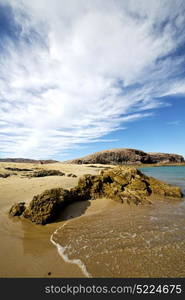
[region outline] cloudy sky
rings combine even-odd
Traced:
[[[140,149],[146,151],[173,152],[185,155],[185,0],[175,0],[64,0],[0,0],[0,157],[52,158],[62,160],[83,156],[92,152],[115,147],[127,147]]]

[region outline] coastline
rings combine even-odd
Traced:
[[[36,225],[27,220],[20,217],[11,218],[7,215],[10,208],[14,203],[22,201],[28,203],[32,200],[33,196],[45,191],[43,190],[59,187],[70,188],[76,185],[79,176],[89,172],[96,174],[99,170],[83,166],[80,167],[76,165],[72,166],[59,163],[54,164],[42,165],[41,168],[48,169],[55,169],[67,172],[68,173],[72,172],[76,174],[78,178],[54,176],[39,178],[33,178],[31,179],[22,177],[22,174],[13,175],[7,178],[0,178],[0,224],[1,246],[0,271],[0,277],[84,277],[84,274],[77,265],[66,263],[59,255],[56,248],[50,241],[50,237],[57,228],[65,222],[48,224],[44,226],[40,225]],[[0,164],[0,172],[5,172],[4,167],[19,167],[23,168],[30,167],[34,169],[38,168],[38,164],[33,164],[17,163],[6,163],[4,162]],[[76,215],[80,214],[81,215],[85,209],[84,205],[82,210],[76,211]]]
[[[184,224],[181,215],[184,209],[180,202],[171,200],[165,203],[160,199],[156,199],[154,206],[148,206],[130,207],[105,198],[70,204],[61,215],[62,221],[45,225],[36,225],[27,220],[20,217],[12,218],[8,217],[8,210],[13,203],[23,201],[30,202],[33,196],[43,191],[43,190],[61,186],[66,188],[70,188],[76,185],[79,177],[85,173],[91,173],[96,174],[100,171],[102,166],[90,167],[86,165],[73,165],[53,164],[42,168],[55,169],[67,172],[72,172],[78,174],[77,178],[55,176],[51,177],[29,179],[20,177],[19,175],[0,180],[1,214],[1,224],[0,228],[1,242],[0,277],[59,277],[64,278],[96,276],[104,277],[129,277],[152,276],[161,274],[158,269],[155,272],[155,255],[159,254],[159,247],[164,247],[164,253],[165,257],[173,261],[174,266],[178,265],[180,258],[182,262],[181,244],[184,243],[184,233],[179,232],[178,235],[177,247],[174,248],[174,241],[177,237],[176,231],[176,227],[171,226],[171,221],[174,217],[172,224]],[[110,240],[107,245],[98,245],[100,252],[95,259],[100,258],[99,264],[84,261],[83,257],[80,252],[73,255],[69,253],[66,247],[68,243],[68,234],[71,234],[73,244],[78,238],[77,233],[85,235],[89,244],[85,244],[83,238],[78,246],[77,244],[75,249],[82,249],[86,256],[89,250],[84,247],[90,246],[96,255],[96,249],[89,239],[89,236],[94,235],[94,241],[104,241],[104,235]],[[144,269],[137,267],[141,264],[140,257],[135,256],[136,248],[144,262],[146,256],[150,257],[150,261],[146,261],[146,265],[150,271],[149,275]],[[114,245],[112,261],[114,265],[111,265],[110,258],[105,250],[107,246]],[[185,275],[180,268],[180,271],[166,270],[165,275],[173,277],[176,274]],[[127,260],[130,255],[134,257],[136,268]],[[116,229],[116,237],[118,233],[118,239],[116,241],[109,224]],[[102,273],[101,264],[110,264],[110,266],[105,268],[106,272]],[[139,225],[143,231],[143,238],[138,231]],[[150,252],[149,245],[153,245],[154,252]],[[121,268],[119,271],[118,264],[119,260],[122,263]],[[163,235],[165,236],[168,245],[164,244]],[[161,237],[160,241],[155,240],[157,236]],[[159,255],[161,265],[165,268],[162,261]],[[101,251],[104,251],[104,256],[101,258]],[[155,232],[156,228],[159,224],[159,229]],[[161,219],[157,218],[161,213]],[[124,246],[123,239],[127,246]],[[165,213],[169,210],[169,215]],[[113,261],[117,258],[117,263]],[[118,269],[114,270],[115,265]],[[179,241],[182,236],[182,242]]]
[[[77,258],[71,259],[69,259],[68,255],[65,253],[67,249],[66,245],[63,246],[55,241],[55,237],[59,231],[63,230],[64,227],[72,221],[79,219],[79,220],[85,218],[89,216],[95,215],[102,212],[104,210],[114,206],[114,202],[113,204],[111,200],[104,198],[100,198],[102,199],[91,200],[89,205],[85,212],[83,210],[84,202],[74,203],[68,206],[63,213],[62,217],[67,220],[61,223],[63,224],[59,226],[52,234],[50,238],[51,243],[57,248],[58,254],[62,257],[63,261],[71,265],[76,265],[81,271],[83,275],[83,277],[87,277],[88,278],[92,277],[91,273],[89,273],[83,261]],[[73,215],[72,219],[70,215]],[[81,216],[81,214],[82,210],[83,212]],[[74,215],[78,215],[75,217]]]
[[[120,277],[185,277],[184,264],[182,264],[184,255],[185,239],[183,227],[185,210],[184,201],[180,201],[172,200],[166,201],[156,198],[152,205],[130,206],[126,204],[125,205],[106,199],[91,200],[91,205],[82,216],[72,219],[62,228],[58,228],[57,234],[54,238],[56,243],[66,246],[65,254],[70,262],[81,261],[88,273],[93,277]],[[68,214],[70,214],[72,209],[76,209],[76,202],[69,207]]]

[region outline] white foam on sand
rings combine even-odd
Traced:
[[[89,278],[93,276],[88,272],[86,267],[84,263],[79,259],[69,259],[68,255],[65,252],[67,248],[67,246],[62,246],[58,243],[54,241],[53,237],[58,231],[59,230],[67,224],[69,222],[67,222],[54,231],[50,238],[51,243],[56,246],[59,254],[66,263],[75,264],[79,267],[85,276]]]

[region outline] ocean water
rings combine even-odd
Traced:
[[[184,218],[185,212],[185,206],[181,203],[171,204],[159,202],[155,205],[144,207],[138,207],[125,211],[124,207],[116,203],[114,208],[92,215],[74,219],[66,223],[65,225],[52,235],[52,243],[56,246],[59,253],[64,260],[70,264],[77,264],[86,277],[185,277],[185,222]]]
[[[158,167],[148,167],[140,168],[141,171],[148,176],[151,176],[159,179],[171,184],[181,187],[183,194],[185,194],[185,166],[162,166]]]
[[[86,215],[69,220],[55,231],[51,237],[51,242],[56,246],[59,253],[64,260],[70,264],[77,264],[86,277],[185,277],[185,200],[172,201],[167,199],[163,201],[156,199],[152,205],[135,206],[129,207],[119,203],[114,202],[112,206],[99,212],[90,215]],[[185,191],[185,167],[155,167],[153,168],[142,168],[142,171],[146,174],[160,179],[172,184],[179,185]]]

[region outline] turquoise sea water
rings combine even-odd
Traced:
[[[140,168],[141,171],[145,174],[159,179],[171,184],[181,187],[183,193],[185,196],[185,166],[161,166],[159,167],[148,167]]]

